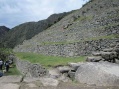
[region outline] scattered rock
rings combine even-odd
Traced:
[[[81,83],[94,84],[98,86],[119,86],[119,72],[118,68],[119,70],[119,65],[111,63],[103,62],[102,63],[88,62],[89,63],[84,63],[84,64],[80,66],[76,72],[75,77],[76,80]]]
[[[75,71],[79,68],[77,67],[81,67],[79,66],[85,63],[86,62],[79,62],[77,63],[68,63],[68,65],[73,69],[71,70],[75,70]]]
[[[77,71],[73,70],[70,70],[68,73],[68,77],[72,79],[72,81],[75,77],[75,72]]]
[[[92,57],[87,57],[86,60],[88,62],[98,62],[102,60],[105,60],[100,56],[90,56]]]
[[[60,73],[57,69],[50,69],[49,72],[49,76],[52,78],[59,78],[61,74]]]
[[[72,68],[68,66],[64,66],[56,68],[58,69],[60,73],[68,73],[71,69],[72,71]]]
[[[69,82],[70,80],[67,76],[67,74],[63,74],[58,80],[62,82]]]

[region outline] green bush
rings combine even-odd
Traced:
[[[3,61],[7,60],[7,59],[10,54],[14,54],[13,53],[12,49],[6,48],[0,48],[0,57]]]

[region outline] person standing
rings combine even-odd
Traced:
[[[6,72],[10,71],[9,70],[9,61],[6,61],[5,64]]]
[[[3,62],[0,58],[0,70],[2,70],[3,64]]]

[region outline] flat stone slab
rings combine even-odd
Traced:
[[[88,62],[98,62],[102,60],[105,60],[100,56],[89,56],[91,57],[87,57],[86,60]]]
[[[29,83],[25,86],[28,86],[30,88],[36,88],[37,86],[36,85],[32,83]]]
[[[110,52],[114,51],[114,48],[110,48],[106,49],[103,49],[104,52]]]
[[[50,86],[57,87],[59,83],[59,81],[55,79],[51,78],[41,78],[40,80],[44,87],[45,86]]]
[[[18,83],[22,81],[22,76],[18,76],[14,75],[16,76],[4,76],[0,78],[0,83]],[[11,88],[10,88],[8,89],[13,89]]]
[[[40,78],[27,77],[26,76],[23,80],[23,82],[29,83],[40,80]]]
[[[9,83],[7,84],[0,84],[0,89],[20,89],[20,85],[16,84]]]

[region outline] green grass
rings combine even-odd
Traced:
[[[19,71],[17,69],[15,65],[13,65],[13,66],[9,68],[9,71],[4,73],[4,75],[21,75]]]
[[[16,53],[16,56],[21,59],[23,60],[27,60],[31,62],[32,63],[38,63],[48,68],[49,67],[54,67],[60,65],[66,65],[70,62],[80,62],[84,61],[86,57],[85,56],[77,57],[62,57],[56,56],[58,57],[54,56],[48,56],[39,54],[31,53]]]

